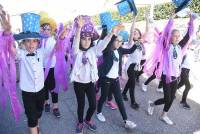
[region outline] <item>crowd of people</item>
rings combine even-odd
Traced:
[[[155,79],[160,79],[157,91],[161,92],[165,96],[154,101],[149,100],[147,110],[149,115],[153,115],[154,108],[159,105],[165,106],[159,119],[169,125],[175,124],[168,115],[168,113],[173,103],[177,89],[185,85],[185,89],[180,103],[184,108],[189,109],[191,108],[187,101],[187,95],[192,86],[189,80],[189,74],[191,66],[191,62],[199,60],[199,55],[200,35],[199,29],[196,33],[196,40],[192,40],[194,30],[194,26],[193,22],[195,18],[191,12],[188,15],[190,19],[187,28],[187,32],[181,40],[181,34],[179,30],[173,28],[174,19],[177,15],[173,13],[164,29],[159,29],[152,25],[148,13],[145,14],[146,28],[144,32],[140,31],[136,26],[137,15],[133,15],[132,25],[130,31],[130,35],[127,40],[123,34],[124,27],[123,24],[114,25],[110,31],[107,25],[102,25],[102,32],[100,37],[94,25],[94,24],[89,16],[85,15],[81,15],[75,18],[72,26],[61,24],[57,25],[52,18],[33,13],[25,13],[21,15],[22,21],[23,32],[16,34],[12,33],[11,29],[10,16],[1,8],[1,23],[3,30],[0,34],[0,76],[1,83],[0,96],[1,102],[5,101],[4,96],[10,95],[12,110],[16,119],[19,119],[20,114],[23,110],[17,97],[16,88],[16,71],[15,62],[17,59],[19,66],[19,87],[22,91],[22,99],[30,134],[40,134],[39,120],[42,116],[43,110],[49,113],[52,109],[54,117],[61,118],[61,113],[59,107],[59,94],[61,90],[67,91],[69,82],[72,82],[77,101],[77,124],[75,129],[77,134],[82,134],[85,127],[95,132],[98,128],[92,120],[92,117],[95,113],[97,118],[100,122],[105,122],[106,118],[102,112],[104,103],[112,109],[118,109],[122,117],[122,121],[126,129],[134,129],[137,125],[132,121],[128,117],[125,106],[123,101],[129,101],[127,94],[129,90],[131,107],[137,111],[140,107],[135,98],[135,88],[140,76],[144,73],[150,77],[142,84],[141,90],[146,92],[148,84]],[[122,75],[127,75],[127,81],[122,92],[120,83]],[[85,94],[88,100],[89,106],[84,118],[85,98]],[[52,102],[52,107],[49,98],[49,94],[51,94]],[[20,44],[16,47],[15,40]],[[114,95],[115,103],[112,99]]]

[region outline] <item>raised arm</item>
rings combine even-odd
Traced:
[[[116,26],[115,26],[110,33],[107,34],[107,35],[102,41],[98,42],[97,47],[97,51],[101,51],[102,52],[107,46],[111,40],[113,36],[113,35],[117,35],[119,31],[124,27],[120,25]]]
[[[129,40],[128,43],[131,44],[133,43],[133,33],[135,29],[136,16],[133,16],[133,20],[130,32]]]
[[[135,45],[132,46],[132,47],[128,49],[120,47],[121,48],[119,48],[123,56],[125,54],[130,54],[134,52],[136,50],[137,46]]]
[[[162,37],[160,44],[161,42],[161,46],[162,44],[165,48],[169,45],[170,41],[170,37],[173,25],[174,21],[173,18],[175,17],[174,13],[170,18],[165,28],[164,29],[163,33],[162,31],[161,39]]]
[[[148,39],[148,34],[150,34],[150,20],[148,12],[146,10],[145,17],[146,24],[145,28],[145,32],[142,37],[143,39],[143,41],[147,41]]]
[[[179,43],[179,45],[182,47],[180,48],[184,48],[186,44],[187,44],[191,37],[194,31],[194,24],[193,23],[194,19],[192,15],[190,13],[190,20],[188,24],[188,30],[186,34],[183,38]]]
[[[80,15],[77,20],[77,26],[78,24],[75,36],[73,40],[73,45],[72,46],[74,54],[75,55],[78,53],[80,41],[80,37],[81,29],[84,24],[84,21],[82,17]]]
[[[9,46],[12,53],[16,55],[16,48],[14,46],[13,35],[12,37],[11,29],[10,18],[9,14],[5,14],[7,13],[3,10],[2,6],[0,9],[0,22],[2,26],[3,30],[3,31],[0,36],[2,39],[10,42],[9,45],[11,42],[11,45]]]

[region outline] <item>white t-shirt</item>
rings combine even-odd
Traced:
[[[118,78],[119,76],[119,54],[117,50],[114,50],[114,53],[116,57],[118,60],[118,61],[115,61],[114,59],[113,64],[109,72],[106,76],[106,77],[114,79]]]
[[[48,65],[48,61],[51,54],[54,49],[56,42],[53,36],[48,38],[47,39],[45,44],[45,39],[42,40],[42,44],[41,48],[45,50],[43,50],[44,52],[44,67],[46,68]],[[56,67],[55,66],[56,62],[56,58],[54,53],[51,60],[50,68]]]
[[[190,49],[188,49],[186,53],[186,57],[182,64],[181,68],[191,69],[192,63],[193,65],[194,57],[194,51],[193,51]]]

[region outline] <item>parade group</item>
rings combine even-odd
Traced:
[[[116,20],[113,20],[111,14],[107,12],[100,14],[101,28],[101,35],[97,32],[90,16],[84,15],[77,16],[72,24],[57,24],[56,21],[43,12],[38,13],[25,13],[21,14],[22,24],[22,32],[16,34],[11,31],[10,15],[4,11],[3,6],[0,6],[0,11],[2,31],[0,33],[0,102],[5,109],[7,97],[10,97],[10,107],[17,122],[22,112],[26,112],[27,122],[30,134],[40,134],[39,120],[42,116],[43,110],[46,112],[52,112],[55,117],[60,118],[61,114],[58,103],[60,92],[69,90],[68,85],[72,83],[77,102],[77,123],[75,128],[76,134],[82,134],[85,128],[95,132],[98,128],[92,120],[93,114],[101,122],[105,122],[106,118],[102,112],[104,104],[113,109],[118,109],[122,117],[122,121],[126,129],[133,129],[137,126],[134,122],[129,120],[123,101],[129,101],[127,94],[129,90],[130,98],[131,108],[137,111],[140,107],[135,98],[135,87],[141,75],[145,74],[150,77],[141,85],[142,91],[146,92],[148,84],[155,79],[159,80],[157,91],[163,93],[163,98],[148,102],[147,113],[151,116],[156,106],[163,105],[164,107],[159,119],[171,127],[174,123],[168,115],[168,113],[173,103],[177,89],[186,86],[180,103],[183,108],[190,110],[191,108],[187,101],[187,97],[189,90],[193,87],[189,80],[189,74],[194,55],[194,51],[200,46],[193,39],[193,35],[196,34],[196,38],[200,40],[200,29],[195,31],[193,23],[197,16],[191,11],[187,12],[189,19],[188,24],[185,24],[185,35],[181,37],[181,32],[173,27],[175,16],[191,2],[186,0],[181,3],[175,3],[177,7],[172,13],[165,27],[162,29],[157,28],[153,23],[152,18],[149,17],[148,12],[144,14],[146,23],[144,33],[140,29],[136,28],[137,10],[132,0],[127,0],[117,3],[119,14],[124,15],[129,12],[133,13],[133,18],[130,32],[125,31],[123,24]],[[19,86],[24,108],[22,107],[17,94],[16,70],[19,70]],[[127,76],[127,81],[123,89],[121,85],[121,76]],[[88,109],[84,118],[85,96],[88,98]],[[52,101],[52,106],[50,105],[49,94],[51,95]],[[18,62],[20,68],[16,69],[16,61]],[[115,102],[112,100],[114,95]]]

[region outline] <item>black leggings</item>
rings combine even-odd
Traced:
[[[54,91],[55,85],[55,81],[54,72],[54,68],[50,68],[49,72],[44,84],[45,94],[45,100],[49,100],[49,91],[51,93],[52,101],[52,103],[58,103],[58,93],[52,92],[53,89]]]
[[[183,93],[182,100],[182,102],[186,102],[187,97],[188,93],[191,88],[191,85],[189,79],[189,71],[191,70],[184,68],[182,68],[181,71],[181,79],[178,85],[178,88],[183,87],[181,86],[185,85],[185,89]]]
[[[164,110],[162,111],[167,112],[168,112],[173,102],[175,95],[178,85],[178,80],[176,78],[172,77],[172,82],[168,83],[166,83],[166,76],[164,75],[162,75],[161,80],[162,78],[163,86],[164,94],[164,98],[159,99],[154,102],[155,105],[159,105],[164,104]]]
[[[127,72],[128,76],[128,80],[126,84],[123,92],[121,93],[126,94],[129,88],[129,92],[131,100],[131,104],[134,104],[135,102],[135,85],[136,77],[138,72],[134,70],[134,68],[136,64],[131,64],[128,69]]]
[[[144,66],[144,62],[145,64],[146,60],[141,60],[140,64],[142,67],[142,68],[137,74],[137,80],[139,80],[140,74],[141,76],[144,72],[143,73]]]
[[[156,78],[156,75],[154,74],[148,78],[145,82],[144,85],[148,85],[150,82]],[[163,86],[162,80],[160,80],[159,83],[158,88],[162,88]]]
[[[119,110],[122,116],[123,120],[127,120],[127,116],[121,94],[120,87],[119,79],[117,78],[118,79],[113,79],[105,77],[105,79],[104,77],[102,81],[101,96],[99,102],[98,101],[97,113],[101,113],[102,112],[102,108],[104,103],[105,102],[109,92],[111,91],[109,90],[111,90],[113,94],[118,107],[119,107]]]
[[[79,123],[83,123],[83,119],[85,103],[85,93],[88,99],[89,105],[89,107],[87,111],[86,117],[86,121],[90,121],[92,116],[94,113],[96,109],[96,100],[95,95],[96,95],[95,91],[95,87],[94,83],[90,82],[91,83],[82,83],[74,82],[74,90],[75,92],[78,105],[77,111],[78,117],[78,119]]]
[[[99,91],[99,88],[101,88],[101,84],[102,78],[100,76],[98,80],[96,83],[96,95]],[[112,91],[110,90],[108,94],[107,102],[108,101],[112,101],[113,97],[112,95]]]

